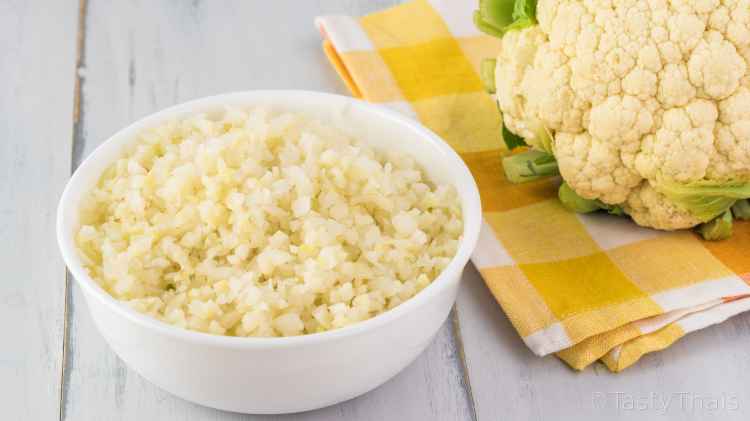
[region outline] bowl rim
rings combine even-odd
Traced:
[[[422,306],[451,285],[451,273],[459,272],[456,277],[459,282],[463,270],[478,240],[482,217],[480,197],[476,182],[467,166],[457,153],[441,138],[417,121],[380,105],[341,95],[305,90],[250,90],[231,92],[199,98],[171,106],[140,118],[110,136],[90,153],[76,169],[68,181],[58,203],[56,219],[56,237],[64,262],[77,283],[84,290],[87,306],[89,298],[94,298],[119,315],[140,326],[183,341],[205,345],[244,349],[269,348],[282,348],[328,342],[358,335],[385,325]],[[466,186],[458,192],[461,202],[464,228],[457,252],[446,267],[429,285],[407,300],[393,308],[368,319],[343,327],[322,332],[283,337],[242,337],[211,334],[178,327],[139,312],[113,297],[88,275],[76,251],[72,226],[64,226],[64,214],[72,205],[69,197],[76,186],[81,183],[82,174],[110,144],[131,133],[154,125],[170,116],[193,112],[197,113],[203,108],[265,97],[272,103],[273,97],[300,96],[323,103],[339,101],[364,110],[391,122],[416,132],[422,140],[429,142],[441,152],[456,172],[453,178],[457,184],[465,181]]]

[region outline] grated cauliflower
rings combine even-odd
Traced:
[[[331,127],[295,114],[280,114],[261,109],[246,110],[231,108],[217,116],[197,115],[142,131],[135,143],[104,174],[82,203],[81,226],[75,238],[87,272],[110,294],[139,311],[179,327],[221,335],[252,336],[290,336],[336,329],[372,317],[409,299],[435,279],[455,254],[462,231],[461,209],[454,188],[448,185],[433,185],[409,156],[376,151]]]
[[[529,146],[553,154],[563,179],[575,193],[585,199],[595,200],[607,207],[618,206],[639,225],[669,230],[693,227],[723,214],[738,200],[750,198],[750,0],[650,0],[646,1],[570,0],[481,0],[475,19],[480,29],[503,38],[494,69],[494,88],[506,131],[523,138]]]

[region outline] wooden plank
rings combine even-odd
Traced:
[[[235,90],[266,88],[300,88],[345,93],[345,88],[326,62],[320,47],[320,37],[312,23],[314,16],[329,13],[361,14],[383,8],[396,1],[363,2],[336,0],[314,2],[290,0],[267,2],[229,1],[213,2],[191,2],[156,1],[132,3],[90,0],[88,5],[82,104],[83,115],[80,148],[84,156],[116,130],[142,116],[175,103],[202,96]],[[170,420],[239,419],[243,416],[218,412],[179,400],[151,385],[122,364],[108,348],[93,325],[79,290],[74,287],[70,305],[70,336],[64,416],[70,420],[111,420],[150,419]],[[472,407],[467,393],[452,327],[449,320],[427,352],[403,373],[372,393],[337,406],[287,418],[320,420],[351,419],[378,420],[416,419],[463,420],[472,418]]]
[[[634,419],[645,420],[666,419],[678,421],[713,419],[730,420],[747,420],[750,391],[747,387],[747,373],[750,368],[750,314],[741,315],[722,324],[689,335],[665,351],[647,355],[634,366],[618,374],[611,373],[602,365],[598,364],[582,372],[574,372],[554,356],[538,358],[526,348],[482,281],[477,271],[472,267],[467,271],[457,305],[462,337],[478,421],[488,421],[500,419],[517,420],[617,420]]]
[[[0,347],[0,393],[2,405],[2,420],[55,420],[59,414],[60,381],[62,366],[65,294],[65,270],[55,240],[55,209],[70,170],[74,82],[75,40],[77,13],[75,4],[69,2],[21,1],[0,2],[0,121],[0,237],[0,261],[4,278],[0,285],[0,330],[3,334]]]

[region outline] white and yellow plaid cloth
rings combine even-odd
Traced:
[[[687,333],[714,324],[750,308],[750,222],[735,222],[733,237],[728,241],[708,243],[687,231],[667,233],[637,227],[628,219],[605,215],[578,215],[563,210],[555,196],[559,180],[547,180],[521,185],[510,184],[504,179],[500,159],[506,153],[500,135],[500,119],[494,100],[483,91],[478,74],[480,59],[496,56],[499,40],[480,34],[473,26],[471,15],[477,1],[417,0],[364,17],[326,16],[315,20],[324,38],[324,50],[354,96],[391,107],[420,121],[456,148],[470,168],[478,184],[483,205],[484,221],[479,243],[472,259],[488,286],[527,345],[538,355],[554,353],[578,370],[601,358],[612,371],[619,371],[637,361],[645,353],[663,349]]]

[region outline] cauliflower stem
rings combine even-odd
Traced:
[[[697,231],[705,240],[712,241],[724,240],[732,236],[732,227],[733,223],[732,218],[732,212],[726,211],[719,217],[707,223],[700,225],[697,229]]]
[[[530,150],[523,152],[510,155],[503,158],[503,167],[507,180],[513,183],[522,183],[536,180],[559,174],[557,162],[552,155],[536,150]]]
[[[580,196],[565,182],[563,182],[558,191],[558,196],[560,201],[565,208],[573,212],[580,213],[589,213],[602,210],[614,215],[625,215],[624,211],[621,207],[614,205],[609,205],[604,203],[599,200],[591,199],[586,199]]]
[[[480,65],[480,79],[486,91],[490,94],[494,94],[496,90],[495,79],[494,75],[496,66],[496,59],[483,59]]]
[[[558,197],[563,206],[569,210],[578,213],[590,213],[602,209],[599,202],[596,200],[592,200],[583,198],[574,192],[567,183],[563,182],[558,191]]]
[[[744,220],[750,220],[750,201],[746,199],[742,200],[738,200],[732,207],[731,210],[734,218]]]

